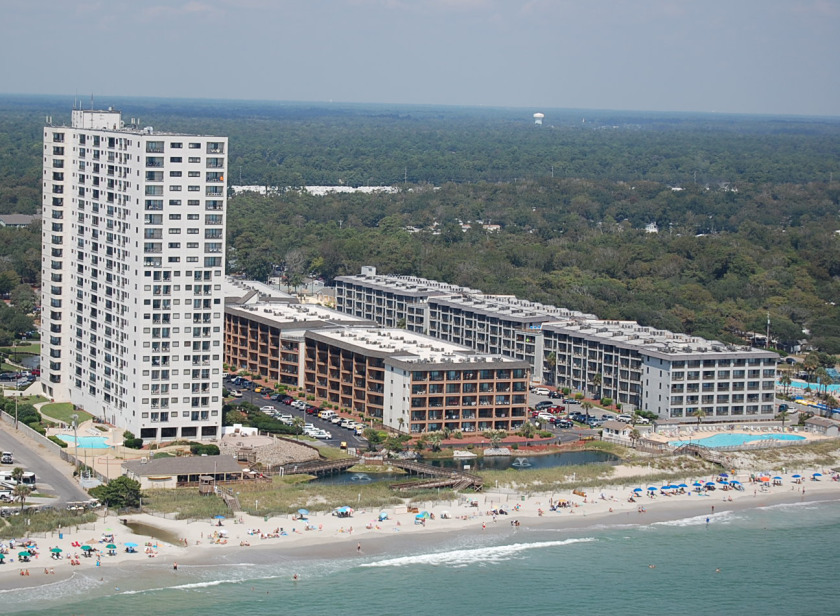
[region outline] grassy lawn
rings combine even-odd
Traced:
[[[7,354],[20,353],[25,353],[39,355],[41,346],[39,341],[30,343],[20,344],[15,347],[10,346],[0,347],[0,352]]]
[[[74,410],[72,403],[54,403],[45,405],[39,410],[43,415],[53,420],[70,424],[72,423],[71,415],[77,414],[79,423],[92,419],[93,415],[81,410]]]

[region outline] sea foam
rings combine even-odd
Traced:
[[[468,549],[462,549],[443,552],[400,557],[371,563],[362,564],[361,567],[395,567],[424,565],[457,567],[477,563],[496,563],[506,561],[525,551],[537,549],[551,548],[579,543],[596,541],[596,538],[580,538],[560,541],[554,541],[531,543],[519,543],[507,545]]]

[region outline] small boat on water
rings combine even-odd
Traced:
[[[453,458],[476,458],[478,454],[464,450],[453,450]]]

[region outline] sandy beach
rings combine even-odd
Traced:
[[[6,563],[0,567],[0,590],[43,585],[76,577],[104,585],[135,570],[168,570],[173,573],[213,563],[264,562],[281,558],[346,558],[392,553],[419,543],[433,544],[452,533],[509,533],[538,528],[575,529],[607,525],[641,525],[705,515],[710,523],[729,512],[784,503],[840,499],[840,482],[832,480],[830,468],[786,469],[778,486],[772,482],[751,482],[751,476],[758,473],[742,470],[727,479],[741,481],[744,490],[694,491],[693,482],[715,482],[719,476],[686,477],[682,482],[690,487],[669,496],[647,490],[650,485],[637,475],[627,478],[630,469],[619,469],[618,477],[626,476],[624,486],[580,488],[574,492],[523,495],[506,491],[489,491],[442,503],[415,503],[411,505],[432,515],[421,524],[407,507],[386,508],[387,519],[379,520],[381,511],[354,510],[352,517],[340,518],[329,513],[314,513],[305,520],[293,520],[291,516],[259,517],[244,515],[223,520],[173,520],[148,514],[124,516],[108,515],[87,526],[33,539],[38,551],[28,564],[19,560],[20,540],[6,553]],[[83,557],[82,545],[94,547],[91,557]],[[61,559],[50,558],[53,547],[61,550]],[[124,522],[141,526],[143,532],[135,533]],[[126,553],[126,543],[136,544],[136,553]],[[116,550],[106,550],[111,532]],[[823,474],[819,481],[811,479],[815,471]],[[793,475],[801,475],[799,484]],[[636,493],[635,502],[628,501]]]

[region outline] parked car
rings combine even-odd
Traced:
[[[265,388],[262,387],[262,386],[258,386],[254,388],[254,392],[257,393],[263,393]]]
[[[550,413],[555,414],[563,413],[566,409],[565,406],[559,405],[554,405],[543,409]]]
[[[564,404],[570,405],[571,404],[579,404],[579,401],[573,398],[566,398],[563,400]]]
[[[269,413],[276,411],[276,407],[269,405],[264,406],[260,407],[260,410],[264,412]]]
[[[544,387],[537,387],[531,389],[531,392],[536,395],[549,395],[551,391],[548,388]]]
[[[635,419],[635,423],[639,424],[646,425],[650,423],[650,421],[648,418],[640,416],[637,415]]]
[[[573,422],[566,419],[556,419],[555,424],[558,428],[565,429],[569,429],[574,426]]]
[[[631,423],[633,419],[631,415],[627,414],[618,414],[615,419],[626,423]]]
[[[563,396],[562,392],[558,391],[550,391],[549,394],[548,394],[550,398],[555,399],[561,399],[564,397]]]
[[[539,411],[540,410],[546,409],[551,407],[555,404],[551,401],[545,400],[547,401],[541,401],[536,404],[534,408]]]
[[[322,439],[331,439],[332,437],[331,433],[328,432],[324,430],[319,430],[314,434],[315,438]]]
[[[241,391],[237,390],[234,390],[230,392],[230,395],[235,398],[241,398],[243,395]]]

